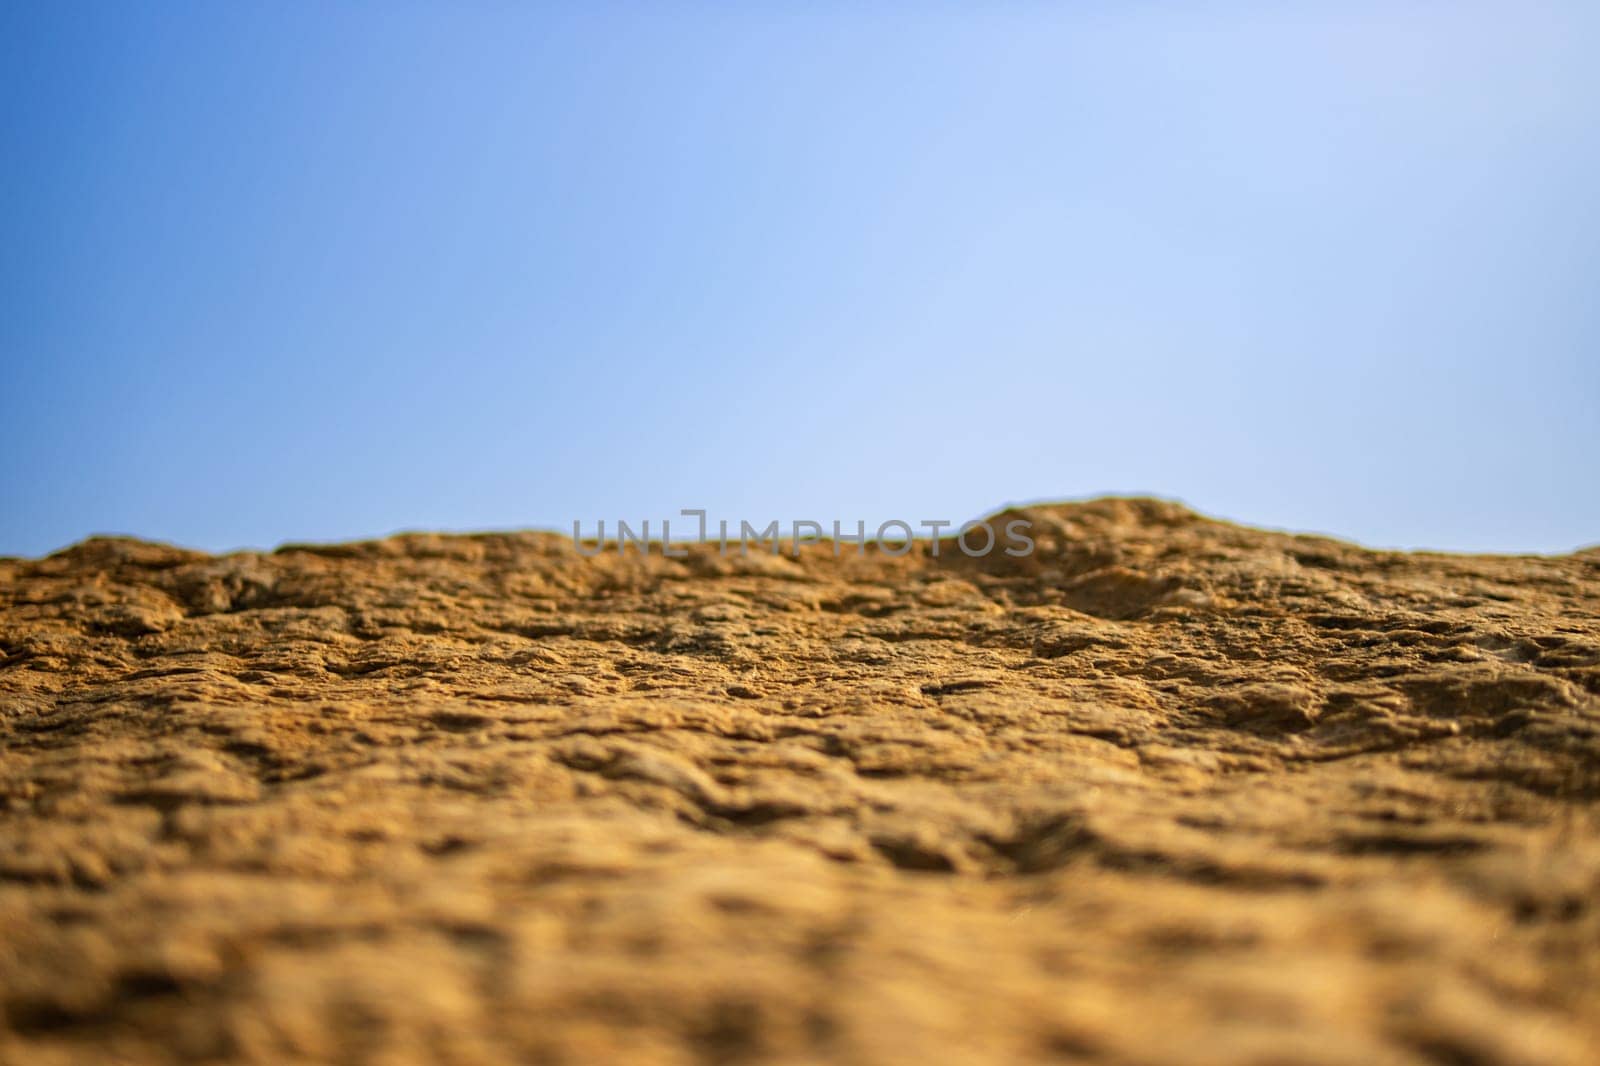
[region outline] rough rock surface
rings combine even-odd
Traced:
[[[1108,500],[1033,509],[1035,555],[967,559],[948,542],[899,557],[814,544],[800,555],[580,556],[561,535],[404,536],[373,543],[212,556],[134,541],[97,538],[40,561],[0,559],[0,1059],[25,1064],[193,1061],[668,1063],[1600,1063],[1600,550],[1556,558],[1401,554],[1235,527],[1153,500]]]

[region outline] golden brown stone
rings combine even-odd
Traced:
[[[40,561],[0,560],[0,1058],[21,1064],[198,1061],[666,1063],[1594,1063],[1600,1054],[1600,550],[1556,558],[1401,554],[1236,527],[1147,499],[1030,508],[1038,550],[1028,558],[857,554],[820,544],[786,555],[582,556],[559,534],[428,536],[217,557],[132,541],[95,539]]]

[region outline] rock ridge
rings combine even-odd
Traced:
[[[1010,509],[986,521],[1029,520],[1036,547],[1028,557],[805,545],[797,553],[579,554],[563,533],[420,534],[217,556],[124,538],[94,538],[39,560],[0,558],[0,1062],[841,1062],[1590,1063],[1600,1057],[1600,550],[1519,557],[1373,551],[1331,538],[1245,529],[1161,500],[1116,498]]]

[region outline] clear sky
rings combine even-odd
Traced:
[[[967,519],[1011,501],[1134,492],[1177,497],[1210,514],[1392,546],[1553,551],[1600,541],[1600,10],[1590,2],[737,4],[105,3],[15,2],[0,4],[0,553],[38,555],[97,532],[121,532],[211,549],[373,536],[404,528],[566,527],[701,508],[734,519]]]

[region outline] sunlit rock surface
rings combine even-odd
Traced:
[[[582,556],[559,534],[424,536],[216,557],[126,540],[93,540],[41,561],[0,560],[0,1061],[33,1064],[185,1061],[463,1063],[1595,1063],[1600,1032],[1600,552],[1529,558],[1400,554],[1235,527],[1153,500],[1110,500],[1007,513],[1033,522],[1034,555],[967,558],[948,541],[899,558],[819,544],[792,555]]]

